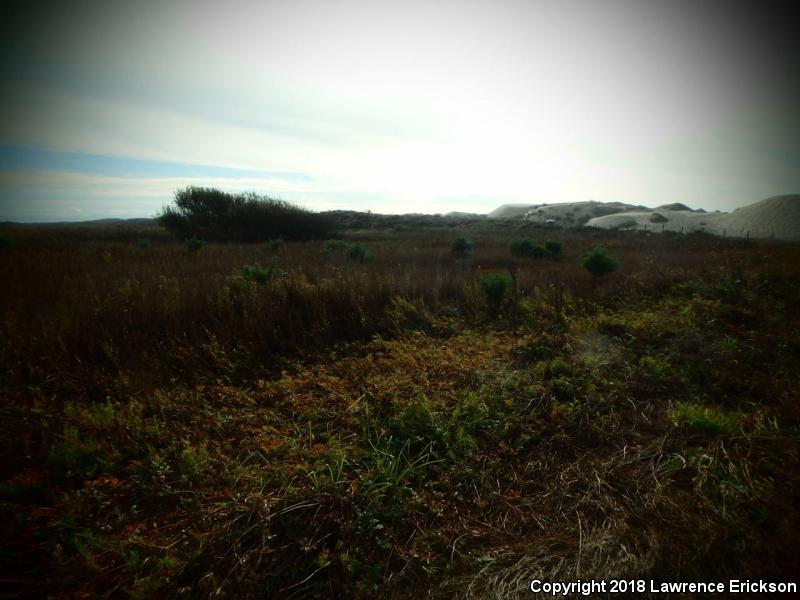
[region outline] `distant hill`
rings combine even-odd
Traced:
[[[751,236],[760,238],[773,237],[777,239],[792,240],[800,240],[800,194],[791,194],[771,197],[751,205],[737,209],[725,217],[724,224],[728,235],[743,236],[749,231]]]
[[[465,218],[474,219],[481,219],[485,217],[485,215],[477,213],[473,213],[458,211],[452,211],[442,215],[446,218],[450,218],[461,219]]]
[[[528,210],[536,207],[538,205],[524,204],[503,204],[486,215],[489,219],[509,219],[523,217]]]
[[[167,233],[154,218],[134,218],[128,219],[110,218],[87,221],[70,222],[30,223],[4,222],[1,226],[12,235],[26,235],[30,232],[42,231],[54,236],[100,239],[109,239],[132,240],[143,238],[156,238],[165,237]]]
[[[491,219],[511,219],[570,227],[576,227],[584,225],[608,229],[630,229],[656,231],[673,231],[687,233],[702,231],[711,234],[738,237],[771,238],[789,240],[800,240],[800,194],[771,197],[728,213],[719,211],[711,213],[701,209],[693,209],[683,203],[670,203],[653,208],[616,202],[600,202],[596,201],[548,204],[505,204],[486,215]]]
[[[654,211],[638,211],[612,214],[590,220],[586,225],[611,229],[648,229],[652,231],[681,231],[685,233],[700,231],[717,235],[736,237],[771,238],[786,240],[800,240],[800,194],[775,196],[735,210],[731,213],[723,212],[708,213],[704,211],[691,210],[683,205],[677,205],[683,208],[664,210],[664,206]],[[665,205],[672,208],[676,205]]]
[[[64,221],[50,222],[28,223],[22,223],[10,221],[1,222],[0,225],[6,226],[29,227],[34,226],[38,228],[45,227],[63,228],[68,227],[91,228],[106,228],[110,227],[121,228],[139,228],[151,226],[155,227],[159,225],[154,218],[131,218],[127,219],[119,218],[104,218],[100,219],[83,221]]]
[[[768,198],[730,212],[707,212],[701,209],[692,209],[683,203],[669,203],[654,208],[617,202],[586,201],[582,202],[546,204],[503,204],[486,215],[454,211],[445,215],[415,214],[391,215],[350,211],[327,211],[335,216],[340,229],[387,229],[410,230],[427,227],[445,227],[478,225],[486,219],[503,220],[569,227],[591,226],[606,229],[631,229],[657,232],[670,231],[689,233],[700,231],[716,235],[736,237],[770,238],[800,241],[800,194],[787,194]],[[60,234],[74,234],[89,233],[93,235],[125,237],[167,235],[154,218],[118,219],[118,217],[79,222],[37,223],[0,223],[4,228],[15,229],[44,228]]]
[[[656,207],[656,210],[665,211],[691,211],[693,210],[684,204],[680,203],[670,203],[672,204],[667,204]]]
[[[518,204],[504,204],[488,214],[487,218],[500,219],[510,219],[521,218],[531,222],[544,223],[552,222],[554,224],[566,226],[580,226],[595,217],[632,210],[645,209],[645,207],[616,202],[583,201],[583,202],[526,205]]]
[[[345,210],[335,210],[322,213],[333,216],[339,230],[350,230],[373,229],[381,230],[388,229],[408,230],[417,228],[436,227],[450,227],[471,224],[485,220],[485,215],[461,212],[452,212],[444,215],[440,214],[409,213],[403,214],[386,214]]]
[[[726,231],[722,223],[724,218],[728,213],[709,213],[693,211],[691,209],[667,210],[654,210],[617,213],[592,219],[587,222],[588,226],[610,229],[631,229],[655,231],[673,231],[687,233],[701,231],[721,235]]]

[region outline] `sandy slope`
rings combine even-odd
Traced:
[[[589,219],[600,216],[625,211],[638,210],[644,210],[645,207],[616,202],[585,201],[581,202],[549,204],[535,204],[531,205],[515,204],[503,205],[486,215],[490,218],[500,218],[504,219],[523,218],[529,221],[544,223],[552,219],[558,224],[568,226],[578,226],[586,223]]]
[[[775,196],[736,210],[732,213],[695,211],[680,203],[665,204],[654,209],[615,202],[606,203],[594,201],[552,204],[505,204],[486,215],[490,218],[523,219],[539,223],[549,223],[569,227],[584,225],[610,229],[634,229],[658,232],[671,231],[687,233],[702,231],[713,234],[735,237],[771,238],[789,240],[800,240],[800,194]]]
[[[519,218],[523,217],[528,210],[536,206],[537,205],[523,204],[503,204],[486,215],[488,218],[505,219]]]
[[[658,210],[632,212],[618,213],[592,219],[586,223],[590,226],[611,229],[629,229],[646,230],[658,232],[665,231],[674,231],[688,233],[699,231],[720,235],[726,233],[724,221],[728,215],[727,213],[705,213],[688,211]],[[655,214],[662,217],[652,217]],[[665,217],[666,221],[660,219]]]
[[[740,208],[726,216],[725,223],[728,235],[745,236],[749,229],[751,237],[773,237],[777,239],[794,240],[800,240],[800,194],[775,196],[748,206]]]
[[[740,208],[731,213],[709,213],[667,210],[639,211],[614,214],[592,219],[587,222],[588,226],[613,229],[645,229],[653,231],[681,231],[688,233],[695,231],[703,231],[714,234],[736,237],[771,238],[789,240],[800,240],[800,195],[784,195],[769,198],[748,206]],[[654,222],[653,213],[663,216],[668,221]]]

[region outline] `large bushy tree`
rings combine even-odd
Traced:
[[[310,211],[281,200],[253,193],[233,194],[211,188],[190,187],[176,191],[174,205],[165,207],[157,218],[164,227],[176,234],[186,237],[191,236],[208,240],[254,242],[277,238],[296,240],[323,238],[329,236],[334,226],[334,219],[329,215]]]

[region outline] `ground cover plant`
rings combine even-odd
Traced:
[[[520,230],[478,222],[465,228],[361,229],[343,232],[340,240],[264,242],[280,234],[264,234],[251,243],[207,241],[197,251],[157,231],[129,233],[5,227],[0,273],[5,288],[0,300],[0,502],[4,593],[26,597],[420,597],[530,597],[530,579],[648,578],[707,582],[735,578],[789,580],[798,572],[800,377],[800,248],[795,244],[614,232],[532,230],[559,259],[535,260],[508,252]],[[618,267],[595,278],[583,261],[600,244]],[[454,250],[457,237],[474,242],[466,258]]]

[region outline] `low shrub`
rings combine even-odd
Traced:
[[[205,241],[201,239],[196,237],[185,239],[184,244],[187,249],[193,252],[199,251],[201,249],[206,245]]]
[[[351,260],[362,264],[373,260],[374,256],[367,248],[357,242],[350,246],[346,251],[346,256]]]
[[[374,254],[359,242],[351,243],[338,239],[328,241],[322,251],[322,254],[327,257],[338,254],[345,256],[352,261],[363,264],[364,263],[371,262],[374,258]]]
[[[339,239],[327,240],[322,252],[323,255],[328,256],[332,254],[345,252],[350,247],[349,243],[343,240]]]
[[[245,265],[242,270],[241,274],[243,279],[264,285],[273,278],[277,268],[277,259],[273,258],[271,262],[267,267],[263,267],[256,264],[254,265]]]
[[[618,268],[618,264],[617,260],[608,254],[606,248],[602,246],[595,246],[584,259],[582,264],[592,275],[597,277],[605,275],[612,272]]]
[[[532,258],[542,258],[548,256],[549,254],[548,250],[544,247],[529,239],[519,239],[511,241],[509,248],[511,254],[517,257]]]
[[[510,276],[500,273],[493,273],[481,277],[479,281],[479,287],[482,294],[485,298],[490,308],[493,312],[497,312],[512,288],[513,282]]]
[[[473,241],[469,239],[462,237],[457,237],[454,241],[452,245],[452,251],[455,256],[459,257],[463,257],[473,252],[475,246]]]
[[[561,255],[562,251],[562,246],[561,242],[549,240],[545,242],[544,248],[553,256]]]

